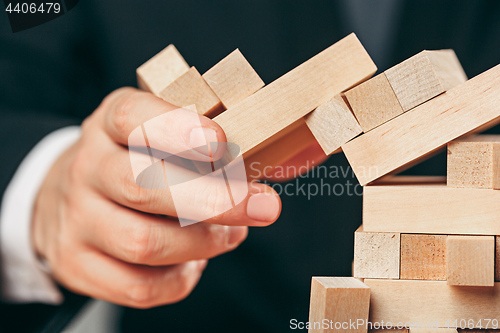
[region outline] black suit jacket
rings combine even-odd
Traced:
[[[135,84],[135,69],[170,43],[174,43],[190,65],[194,65],[202,73],[236,48],[240,49],[267,84],[351,32],[352,26],[339,3],[334,1],[196,1],[82,0],[75,9],[55,20],[24,32],[11,34],[5,15],[0,15],[0,167],[0,192],[4,190],[23,157],[43,136],[60,127],[79,123],[95,109],[104,96],[118,87]],[[350,276],[353,253],[353,232],[361,223],[361,197],[344,195],[306,198],[301,195],[283,196],[283,214],[272,227],[252,229],[246,242],[233,252],[211,260],[199,285],[187,299],[179,303],[148,310],[125,309],[121,327],[124,332],[279,332],[289,330],[290,319],[307,321],[311,275]],[[454,48],[470,78],[500,63],[500,1],[420,1],[401,2],[396,28],[389,32],[394,42],[386,53],[383,70],[425,49]],[[0,325],[7,332],[41,329],[51,317],[60,327],[83,299],[67,294],[68,303],[60,307],[36,305],[22,306],[2,305]],[[419,174],[445,174],[446,164],[444,155],[440,155],[407,172]],[[347,178],[300,178],[295,186],[311,184],[357,182],[350,172]],[[348,164],[342,154],[336,154],[326,164],[347,170]]]

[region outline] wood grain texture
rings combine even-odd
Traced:
[[[495,254],[495,236],[447,236],[447,279],[448,285],[457,286],[494,286]]]
[[[230,108],[236,105],[255,92],[264,86],[264,83],[238,49],[237,49],[205,73],[202,76],[214,92],[220,99],[225,108]],[[249,180],[256,179],[262,179],[265,172],[272,168],[281,164],[303,150],[315,140],[301,117],[296,125],[291,125],[289,131],[284,131],[267,140],[267,147],[256,147],[254,154],[248,152],[245,156],[245,162]]]
[[[355,35],[351,34],[265,87],[215,118],[214,119],[225,131],[228,141],[239,145],[243,154],[247,152],[326,102],[341,92],[367,79],[376,71],[376,67]]]
[[[362,226],[355,232],[354,269],[354,277],[359,278],[374,278],[399,279],[400,273],[400,233],[378,233],[364,232]]]
[[[365,232],[388,232],[438,234],[500,235],[500,225],[498,221],[500,214],[500,191],[485,189],[455,188],[447,187],[445,183],[438,185],[434,184],[424,185],[395,185],[365,186],[363,197],[363,224]]]
[[[360,183],[364,185],[392,171],[399,170],[420,158],[424,158],[438,149],[443,147],[450,141],[479,128],[483,130],[500,122],[500,65],[489,70],[435,98],[364,134],[342,146],[342,148]]]
[[[433,70],[439,81],[444,91],[446,91],[468,80],[467,76],[454,50],[450,49],[445,49],[443,50],[425,51],[430,62]]]
[[[202,75],[205,80],[219,98],[226,109],[232,108],[237,104],[263,87],[264,83],[262,80],[239,50],[238,48]]]
[[[473,326],[479,326],[479,319],[483,329],[488,322],[483,319],[495,319],[500,320],[500,283],[496,283],[493,287],[488,288],[480,287],[458,287],[450,286],[444,281],[391,280],[373,279],[365,279],[364,283],[370,287],[371,296],[370,305],[370,322],[389,322],[393,323],[404,322],[419,322],[425,325],[438,321],[438,327],[445,327],[447,319],[452,324],[457,318],[459,323],[463,319],[475,321]]]
[[[225,108],[229,108],[233,107],[264,86],[264,83],[238,49],[237,49],[205,73],[202,76],[218,97],[219,97]],[[315,141],[310,131],[305,124],[304,119],[300,118],[296,124],[290,126],[289,130],[283,131],[268,139],[265,146],[258,147],[252,152],[245,153],[245,163],[249,180],[265,178],[263,173],[283,163],[303,150]]]
[[[429,235],[407,234],[401,234],[401,256],[400,279],[411,280],[435,280],[446,281],[446,235]]]
[[[355,116],[364,132],[367,132],[380,125],[394,118],[403,113],[403,109],[400,104],[385,74],[381,73],[375,77],[349,90],[345,94]]]
[[[499,281],[500,283],[500,236],[496,236],[495,258],[495,281]]]
[[[409,110],[454,87],[467,81],[467,77],[454,51],[450,50],[427,51],[425,50],[386,71],[385,74],[404,112]]]
[[[363,132],[361,128],[349,107],[346,103],[341,95],[338,95],[326,103],[320,106],[306,117],[306,123],[312,133],[322,148],[326,155],[339,151],[340,147]]]
[[[151,92],[157,96],[159,96],[160,92],[189,70],[189,66],[172,43],[152,58],[142,65],[136,70],[137,79],[139,88]]]
[[[500,135],[475,135],[453,141],[448,143],[447,166],[447,185],[453,187],[485,188],[494,189],[500,189]]]
[[[211,89],[196,69],[195,67],[191,67],[189,70],[160,92],[159,97],[170,103],[180,107],[187,105],[195,104],[199,114],[210,116],[213,112],[218,112],[222,106],[220,100]]]
[[[354,278],[344,277],[313,277],[312,280],[309,321],[313,326],[308,332],[346,332],[367,333],[366,326],[362,325],[358,328],[354,329],[347,329],[323,328],[321,324],[326,320],[340,323],[361,320],[367,321],[370,301],[370,289],[360,281]]]

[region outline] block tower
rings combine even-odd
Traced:
[[[395,329],[412,333],[423,332],[450,333],[462,329],[498,329],[500,318],[500,282],[499,241],[500,229],[499,154],[500,136],[476,134],[499,122],[498,110],[500,106],[500,65],[468,81],[453,50],[424,51],[344,94],[365,133],[345,144],[342,148],[364,190],[363,197],[363,224],[355,233],[353,278],[323,277],[314,277],[312,283],[309,326],[309,332],[366,332],[373,329]],[[447,149],[447,177],[395,176],[398,171],[420,162],[442,149]],[[368,288],[370,296],[359,297],[363,288]]]

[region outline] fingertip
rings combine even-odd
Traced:
[[[275,195],[271,192],[265,192],[261,193],[252,194],[249,198],[247,204],[247,215],[250,219],[267,224],[267,225],[272,223],[276,221],[279,216],[281,212],[281,201],[277,195]]]

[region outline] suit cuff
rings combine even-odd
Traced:
[[[3,300],[12,302],[21,303],[41,302],[51,304],[59,304],[63,302],[63,297],[45,265],[36,257],[31,240],[31,224],[33,209],[37,193],[49,170],[60,155],[80,137],[80,127],[72,126],[60,129],[49,134],[37,144],[23,160],[9,184],[4,194],[0,208],[1,295]]]

